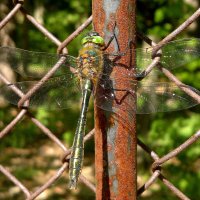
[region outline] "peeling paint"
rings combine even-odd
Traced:
[[[118,180],[115,178],[113,181],[112,189],[115,194],[118,195]]]
[[[112,150],[110,151],[108,151],[108,159],[109,163],[108,170],[109,176],[116,176],[116,166],[115,159],[116,161],[115,154],[115,143],[116,133],[115,135],[117,128],[117,127],[118,126],[114,125],[108,129],[107,134],[107,139],[108,145],[112,146]]]
[[[103,30],[105,35],[104,36],[105,41],[108,42],[115,32],[116,37],[118,36],[119,32],[118,28],[117,27],[115,27],[115,23],[116,14],[120,4],[120,1],[116,0],[104,0],[103,3],[103,7],[105,14],[105,22]],[[118,47],[117,42],[115,39],[111,42],[114,44],[112,44],[114,48],[115,52],[118,52]],[[114,22],[114,23],[110,23],[111,21],[112,18]],[[115,28],[114,30],[114,26]]]

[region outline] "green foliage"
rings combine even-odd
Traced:
[[[71,146],[73,142],[73,133],[68,131],[67,131],[63,133],[63,140],[66,141],[67,141],[67,143]]]
[[[17,168],[19,169],[15,170],[15,176],[19,179],[33,180],[32,179],[33,176],[37,176],[38,170],[33,168],[27,167],[20,167],[22,168]]]
[[[137,2],[137,25],[140,32],[147,33],[155,37],[160,38],[164,37],[172,31],[182,23],[194,12],[195,8],[189,3],[187,3],[183,0],[171,0],[167,1],[161,0],[155,0],[150,2],[141,0]]]
[[[148,135],[148,142],[151,142],[153,148],[155,146],[156,149],[161,155],[168,152],[170,150],[174,148],[182,143],[191,136],[197,131],[199,127],[200,116],[197,112],[197,114],[189,112],[190,113],[185,113],[184,116],[179,116],[171,117],[169,118],[166,114],[164,119],[162,114],[159,116],[152,122],[150,131]],[[195,153],[200,154],[200,149]],[[190,149],[186,150],[189,154],[190,150]],[[194,148],[192,148],[193,150],[194,152]],[[189,155],[184,155],[187,156]]]
[[[86,20],[91,13],[91,1],[81,1],[77,0],[71,1],[64,0],[66,1],[41,1],[37,0],[35,1],[31,1],[26,1],[25,6],[28,10],[39,22],[43,24],[48,31],[54,35],[61,41],[65,40],[72,32]],[[17,46],[20,48],[28,49],[38,51],[44,51],[56,53],[56,46],[42,35],[39,30],[38,32],[35,27],[26,21],[24,17],[24,21],[20,18],[24,26],[23,33],[21,29],[15,30],[17,35],[16,42]],[[73,55],[77,55],[77,52],[80,46],[80,39],[78,39],[73,47],[70,47]],[[26,38],[23,42],[17,39],[17,38]]]

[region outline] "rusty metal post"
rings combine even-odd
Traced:
[[[136,199],[137,188],[136,167],[136,149],[137,145],[135,125],[136,127],[135,101],[130,101],[128,95],[124,102],[128,102],[128,104],[122,102],[119,109],[117,109],[117,115],[112,115],[108,117],[106,113],[95,106],[95,160],[96,182],[97,189],[96,196],[96,200],[105,200],[109,199],[122,200],[132,200]],[[135,0],[118,0],[114,1],[108,0],[93,0],[93,22],[94,30],[104,37],[105,41],[108,42],[114,31],[118,42],[114,39],[109,47],[106,51],[112,53],[118,50],[118,45],[119,43],[121,53],[127,50],[130,41],[135,45],[135,10],[136,4]],[[114,72],[116,79],[116,87],[122,88],[130,86],[130,82],[122,78],[122,74],[124,76],[129,73],[134,71],[135,56],[134,51],[132,53],[125,56],[118,61],[121,65],[127,67],[115,67]],[[118,94],[119,96],[124,94]]]

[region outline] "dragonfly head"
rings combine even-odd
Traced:
[[[96,32],[89,32],[82,40],[82,45],[86,44],[87,43],[93,43],[98,45],[99,46],[104,46],[105,42],[104,44],[104,39]]]

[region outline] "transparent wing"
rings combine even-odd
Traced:
[[[195,100],[184,92],[174,84],[172,83],[159,82],[145,85],[145,82],[137,82],[130,80],[129,88],[120,88],[115,86],[118,81],[121,81],[121,77],[120,80],[116,80],[114,81],[110,79],[105,79],[100,82],[95,94],[96,96],[96,102],[98,107],[105,110],[114,112],[119,109],[124,102],[125,102],[127,110],[134,111],[138,114],[143,114],[159,112],[167,112],[185,109],[192,107],[198,104]],[[200,95],[200,91],[196,90],[196,89],[189,86],[186,86],[195,92]],[[136,101],[137,102],[136,109],[135,106]]]
[[[146,85],[143,83],[138,83],[137,88],[137,113],[140,114],[150,113],[161,112],[167,112],[180,110],[189,108],[198,105],[198,102],[179,88],[179,87],[172,83],[166,82],[156,82],[158,83],[153,83],[150,85]],[[190,86],[184,86],[188,88],[200,95],[200,91]]]
[[[114,112],[121,107],[121,103],[122,105],[125,98],[129,100],[125,103],[127,107],[127,110],[133,111],[133,108],[136,113],[143,113],[166,112],[185,109],[194,106],[198,104],[195,100],[184,92],[179,88],[175,84],[166,82],[157,82],[159,81],[155,75],[154,79],[152,76],[148,81],[134,82],[134,75],[124,76],[124,74],[120,74],[120,78],[116,79],[112,78],[112,71],[115,66],[117,55],[115,58],[113,55],[114,59],[110,59],[111,62],[104,60],[104,68],[106,71],[101,77],[97,88],[95,92],[96,100],[97,105],[101,108],[105,110]],[[162,48],[163,57],[162,57],[161,61],[166,68],[173,69],[177,68],[180,66],[186,64],[195,60],[199,59],[200,53],[200,39],[185,39],[183,40],[179,40],[169,43]],[[145,50],[143,49],[136,49],[137,53],[137,69],[137,75],[141,73],[152,61],[151,57],[152,49]],[[200,92],[191,87],[189,88],[198,94],[200,94]],[[134,106],[136,102],[137,99],[137,105],[135,109]],[[109,58],[113,56],[108,55]],[[117,67],[119,66],[117,62]],[[123,67],[127,67],[122,65],[121,65]]]
[[[58,109],[63,109],[72,107],[74,105],[79,105],[80,97],[81,93],[77,86],[78,82],[77,78],[72,74],[68,75],[66,75],[53,78],[50,79],[46,82],[43,85],[37,92],[33,94],[29,100],[29,107],[37,107],[42,106],[42,108],[47,109],[53,110]],[[11,86],[13,85],[4,85],[0,90],[1,94],[6,100],[12,104],[17,105],[20,98],[16,93],[12,91]],[[24,82],[18,82],[13,84],[18,88],[24,93],[25,93],[38,82],[35,81],[28,81]]]
[[[64,56],[62,55],[52,54],[44,52],[34,52],[16,48],[8,47],[0,47],[0,62],[3,63],[7,64],[9,66],[15,71],[24,77],[36,77],[40,78],[46,74],[58,61],[61,56]],[[77,63],[76,58],[68,55],[65,55],[66,59],[65,63],[61,65],[59,69],[55,74],[55,76],[62,75],[68,73],[69,73],[69,67],[73,67],[75,68],[77,67]]]
[[[198,59],[200,59],[200,39],[194,38],[190,39],[188,39],[176,40],[168,43],[162,47],[162,52],[161,61],[160,61],[163,65],[165,67],[171,70],[175,69],[176,68],[187,64]],[[137,67],[137,74],[141,73],[152,61],[151,57],[152,55],[152,48],[141,49],[139,48],[140,49],[136,49],[136,53],[137,61],[136,65]]]

